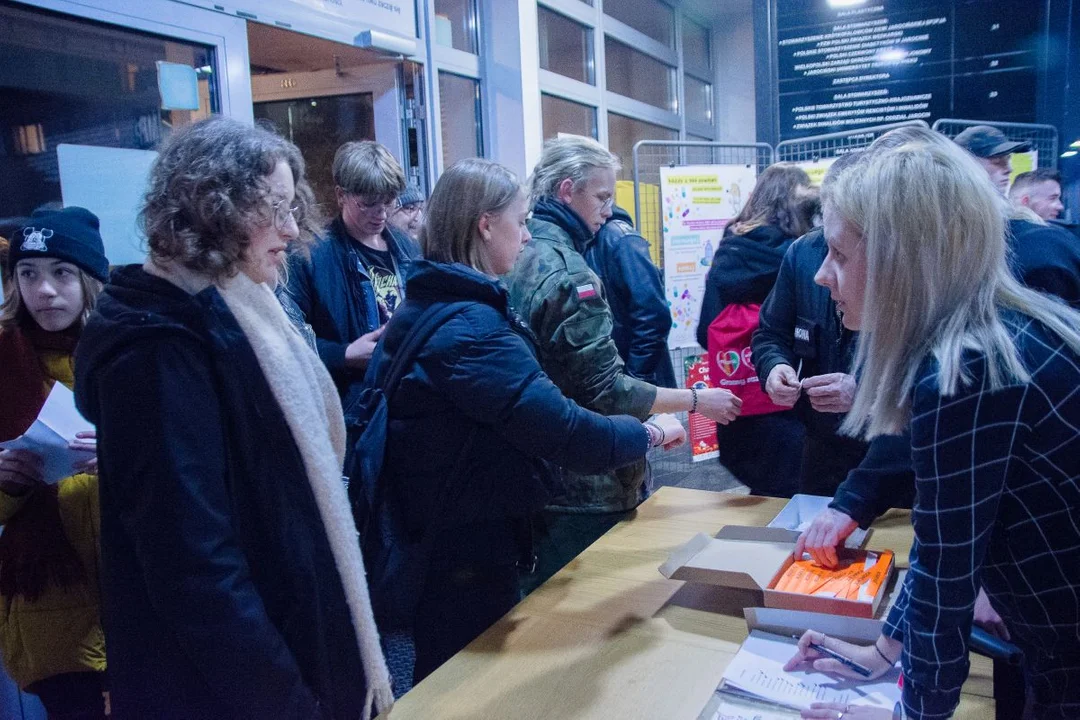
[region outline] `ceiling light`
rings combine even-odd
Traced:
[[[1069,147],[1072,148],[1076,149],[1080,149],[1080,140],[1075,140],[1077,141],[1072,142]]]
[[[865,0],[828,0],[828,6],[835,8],[850,7],[863,4],[867,1]]]
[[[1061,158],[1070,158],[1078,155],[1078,150],[1069,150],[1061,154]]]

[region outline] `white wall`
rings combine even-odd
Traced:
[[[728,0],[718,12],[720,16],[715,19],[714,45],[716,54],[717,140],[721,142],[751,143],[756,141],[756,107],[753,9],[751,0]]]

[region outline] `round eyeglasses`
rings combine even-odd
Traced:
[[[289,206],[286,200],[282,199],[272,204],[274,227],[280,231],[287,226],[290,218],[299,225],[301,218],[301,210],[299,206]]]

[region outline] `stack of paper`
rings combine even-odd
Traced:
[[[892,710],[901,697],[901,690],[898,684],[900,672],[896,667],[884,676],[874,681],[859,681],[817,672],[813,670],[786,672],[782,668],[797,651],[797,639],[753,630],[726,670],[717,691],[718,695],[759,702],[796,712],[807,709],[814,703],[837,703],[841,705],[868,706]]]
[[[93,431],[94,427],[80,415],[75,406],[73,393],[61,383],[56,382],[38,417],[28,430],[20,437],[0,444],[0,449],[16,449],[27,450],[40,454],[44,459],[44,481],[53,484],[73,474],[75,464],[91,459],[95,452],[69,449],[69,443],[75,440],[78,432]]]

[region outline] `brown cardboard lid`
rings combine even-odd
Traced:
[[[754,590],[764,590],[791,554],[794,543],[786,538],[788,531],[772,528],[726,526],[715,539],[701,533],[674,551],[659,569],[664,576],[672,579]]]

